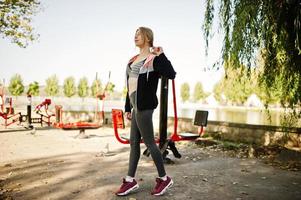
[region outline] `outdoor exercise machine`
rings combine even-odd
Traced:
[[[9,98],[7,97],[4,101],[4,97],[2,95],[0,100],[1,106],[0,116],[4,121],[4,123],[2,125],[6,128],[11,125],[15,123],[19,123],[19,124],[23,121],[21,112],[16,113],[14,112],[14,108],[12,106],[12,99],[10,96]],[[4,106],[7,104],[10,106],[8,107]]]
[[[45,123],[49,126],[51,125],[51,117],[54,117],[54,114],[49,113],[48,108],[48,107],[51,103],[51,99],[46,99],[41,103],[35,107],[35,111],[38,117],[32,117],[32,99],[31,95],[27,95],[28,101],[27,110],[27,114],[23,115],[21,112],[15,113],[15,109],[13,107],[13,102],[12,97],[6,97],[4,101],[4,84],[3,86],[0,90],[0,106],[1,104],[0,116],[4,121],[4,127],[6,128],[11,125],[17,122],[19,126],[23,122],[27,122],[26,126],[22,126],[27,129],[32,129],[34,128],[32,124],[39,123],[42,127],[44,122]],[[8,107],[5,106],[8,105]]]
[[[1,85],[0,92],[0,119],[1,117],[4,121],[4,123],[5,129],[6,127],[18,122],[20,123],[22,119],[21,119],[22,117],[20,112],[18,113],[14,113],[14,110],[12,106],[12,98],[8,98],[4,99],[4,94],[5,80],[3,80],[3,85]],[[7,103],[9,106],[10,107],[6,107]]]
[[[171,150],[176,158],[181,158],[181,154],[178,151],[175,145],[175,142],[182,141],[194,141],[200,137],[204,134],[204,129],[207,125],[208,111],[198,110],[196,111],[194,119],[194,125],[198,126],[198,133],[178,133],[178,126],[177,105],[176,101],[175,80],[172,80],[173,107],[174,113],[174,129],[172,133],[168,139],[167,134],[167,123],[168,117],[167,119],[168,105],[168,84],[169,80],[165,77],[161,77],[160,103],[159,120],[159,137],[155,139],[158,144],[164,159],[167,163],[172,162],[169,158],[165,157],[169,154],[168,150]],[[129,137],[124,135],[120,135],[119,129],[124,129],[125,127],[123,112],[121,109],[112,109],[112,119],[115,136],[118,141],[123,144],[130,144]],[[149,156],[148,150],[146,149],[143,154]],[[143,143],[143,138],[140,142]]]
[[[56,114],[56,121],[53,126],[56,128],[60,128],[64,130],[79,130],[79,135],[84,135],[86,129],[97,129],[101,127],[102,126],[102,122],[100,120],[92,122],[81,121],[75,122],[71,122],[63,123],[63,110],[61,105],[57,105],[55,106]],[[99,111],[95,114],[100,115],[102,111]]]
[[[56,111],[56,121],[53,126],[56,128],[60,128],[64,130],[79,130],[79,134],[76,137],[80,136],[82,138],[86,138],[85,134],[85,130],[88,129],[97,129],[103,126],[104,120],[104,102],[106,95],[106,91],[110,82],[110,77],[111,73],[109,71],[109,76],[108,81],[103,91],[103,93],[99,93],[95,95],[96,103],[94,118],[93,122],[82,121],[74,122],[70,122],[64,123],[63,120],[63,110],[61,105],[56,105],[55,109]],[[99,110],[99,102],[100,100],[102,104],[101,106],[101,110]],[[98,84],[96,84],[96,91],[98,91]],[[97,77],[97,72],[96,75],[96,80],[98,80]]]
[[[31,112],[32,107],[31,104],[31,95],[28,95],[27,97],[29,102],[30,102],[27,106],[27,115],[28,119],[27,120],[30,126],[33,124],[40,124],[42,127],[44,122],[45,124],[46,122],[47,126],[51,126],[52,122],[51,123],[51,118],[55,117],[55,114],[50,112],[49,111],[48,109],[51,104],[51,99],[47,99],[47,98],[41,103],[36,106],[34,110],[35,112],[39,117],[32,117]]]

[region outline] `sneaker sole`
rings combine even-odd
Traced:
[[[167,190],[168,189],[171,187],[172,187],[173,183],[173,180],[169,181],[171,182],[159,193],[153,195],[158,196],[160,196],[164,194]]]
[[[131,192],[132,192],[136,191],[139,187],[139,186],[137,183],[136,185],[126,191],[125,192],[116,194],[118,196],[124,196],[130,193]]]

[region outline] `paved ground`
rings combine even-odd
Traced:
[[[117,197],[113,194],[118,188],[127,170],[127,165],[129,150],[129,146],[117,143],[115,139],[111,128],[102,128],[100,129],[87,131],[89,137],[85,139],[75,138],[77,131],[64,131],[55,129],[38,131],[33,135],[29,131],[0,133],[0,199],[15,199],[19,200],[48,199],[64,200],[69,199],[98,199],[102,200],[113,199],[173,199],[177,200],[188,199],[221,199],[225,200],[254,199],[281,199],[296,200],[301,198],[301,172],[284,170],[270,165],[264,164],[262,160],[230,157],[218,151],[205,149],[191,143],[178,145],[183,157],[175,160],[175,164],[166,166],[169,175],[173,177],[175,184],[163,197],[154,197],[149,194],[155,183],[156,171],[153,163],[150,158],[142,156],[138,167],[137,178],[141,188],[137,192],[126,197]]]

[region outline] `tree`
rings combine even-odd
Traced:
[[[65,79],[63,87],[64,91],[64,95],[67,97],[71,97],[75,95],[76,93],[75,79],[74,78],[70,76],[71,77],[69,77]]]
[[[111,82],[109,82],[106,89],[108,93],[113,93],[114,92],[115,84],[114,84]]]
[[[34,96],[38,96],[39,94],[39,83],[35,81],[34,82],[29,84],[29,88],[28,89],[27,94]]]
[[[248,73],[246,68],[240,68],[236,69],[230,68],[227,71],[226,75],[223,77],[222,82],[224,95],[226,96],[227,100],[232,101],[230,102],[242,105],[253,92],[254,88],[255,87],[251,87],[251,83],[249,78]],[[232,78],[227,78],[230,77]]]
[[[223,83],[221,79],[219,82],[214,85],[213,90],[213,94],[215,99],[220,103],[222,102],[223,89],[223,85],[222,85]]]
[[[102,92],[102,85],[100,79],[97,79],[93,81],[91,88],[91,95],[94,97],[98,94]]]
[[[46,84],[45,91],[48,96],[56,96],[59,92],[59,87],[58,83],[59,83],[58,79],[56,75],[53,75],[46,80]]]
[[[10,83],[8,89],[11,95],[12,94],[14,96],[19,96],[24,92],[24,88],[23,81],[20,75],[19,74],[15,74],[10,80]]]
[[[193,98],[194,101],[199,101],[207,97],[207,95],[203,89],[202,83],[201,82],[197,82],[195,85],[194,89]]]
[[[226,95],[225,96],[229,102],[237,104],[243,104],[252,93],[256,94],[262,101],[267,102],[271,104],[280,103],[280,98],[279,89],[281,86],[280,81],[277,81],[275,85],[271,88],[268,93],[265,88],[260,84],[259,76],[258,75],[262,73],[261,70],[262,68],[260,64],[258,64],[258,67],[250,70],[250,71],[245,67],[234,69],[225,64],[226,73],[221,79],[214,87],[214,98],[220,102],[222,101],[222,95]]]
[[[187,102],[185,101],[189,100],[190,96],[190,88],[188,83],[183,83],[181,86],[181,97],[183,102]]]
[[[259,57],[257,61],[256,68],[254,71],[253,76],[250,78],[252,79],[251,82],[255,83],[254,92],[261,100],[267,104],[277,104],[281,102],[281,89],[280,89],[282,86],[281,81],[277,80],[276,80],[274,85],[267,90],[267,88],[260,82],[262,81],[260,77],[261,76],[263,75],[264,63],[264,61],[261,55],[259,55]]]
[[[213,0],[207,0],[207,5],[205,13],[205,18],[203,26],[204,33],[206,40],[206,51],[207,53],[209,36],[211,32],[215,11],[215,5],[219,6],[220,24],[224,34],[222,53],[222,58],[224,63],[231,60],[233,63],[230,68],[241,68],[246,66],[249,69],[254,66],[255,58],[259,50],[263,57],[263,70],[259,77],[261,85],[265,88],[267,93],[274,90],[271,89],[280,82],[281,86],[278,92],[283,106],[287,106],[293,109],[300,105],[301,99],[301,25],[300,21],[301,17],[301,5],[298,0],[280,0],[276,1],[266,0],[257,0],[253,1],[247,0],[217,0],[220,4],[216,4]]]
[[[7,38],[11,40],[11,42],[16,44],[21,47],[25,47],[29,44],[27,43],[34,40],[38,37],[33,33],[33,29],[31,23],[33,15],[39,10],[40,4],[39,0],[2,0],[0,3],[0,34],[3,38]]]
[[[83,98],[88,96],[89,90],[88,92],[89,87],[88,85],[88,81],[86,77],[84,77],[79,80],[78,89],[78,93],[79,97],[82,97]]]

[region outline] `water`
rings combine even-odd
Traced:
[[[190,118],[193,119],[196,110],[205,110],[209,111],[208,120],[217,121],[221,121],[239,123],[247,124],[264,125],[270,125],[281,126],[281,114],[283,113],[283,109],[278,108],[274,108],[270,110],[270,116],[264,108],[244,107],[236,107],[214,106],[200,104],[188,103],[183,104],[178,102],[178,109],[177,107],[178,117]],[[76,98],[56,97],[52,99],[52,103],[49,107],[50,111],[54,112],[55,105],[62,105],[64,111],[83,112],[94,112],[96,107],[96,102],[95,98],[84,98],[86,99]],[[104,103],[104,112],[110,112],[112,108],[119,109],[124,109],[124,101],[112,100],[105,100]],[[28,102],[26,97],[18,97],[18,100],[14,99],[13,106],[24,113],[26,112],[26,106]],[[46,98],[43,97],[34,97],[33,100],[32,105],[35,106],[40,103]],[[154,113],[154,122],[158,123],[159,117],[159,109],[157,108]],[[171,101],[169,107],[168,116],[174,116],[173,111],[173,105]],[[98,110],[101,110],[102,106],[102,102],[98,100]],[[301,123],[299,120],[299,127]]]
[[[196,110],[205,110],[209,111],[208,120],[230,122],[247,124],[262,125],[266,125],[281,126],[281,113],[284,112],[280,109],[271,109],[269,113],[264,109],[245,107],[220,107],[200,106],[196,106],[182,107],[178,108],[178,117],[190,118],[194,118]],[[168,115],[173,116],[173,112]]]

